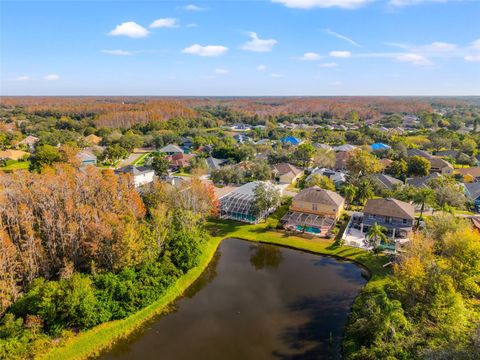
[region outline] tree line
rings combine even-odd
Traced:
[[[178,188],[158,182],[145,189],[141,196],[133,187],[129,175],[115,176],[111,170],[102,171],[91,166],[81,171],[67,164],[58,164],[40,172],[18,172],[0,175],[0,283],[0,358],[22,358],[47,346],[54,338],[74,330],[85,329],[106,321],[122,318],[153,302],[181,275],[197,264],[202,246],[209,238],[203,226],[205,218],[214,212],[217,206],[213,189],[198,180]]]

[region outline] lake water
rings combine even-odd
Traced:
[[[271,245],[259,244],[236,239],[227,239],[222,242],[212,262],[204,273],[172,307],[171,312],[154,319],[127,339],[120,342],[99,359],[119,359],[206,360],[283,359],[339,359],[342,336],[352,302],[366,281],[362,276],[362,269],[353,263]]]

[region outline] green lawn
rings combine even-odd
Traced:
[[[226,238],[238,238],[251,241],[273,244],[310,252],[344,258],[354,261],[366,267],[372,276],[369,284],[382,283],[385,277],[391,270],[382,266],[388,262],[388,258],[382,255],[375,255],[360,249],[337,245],[336,241],[317,238],[304,238],[300,236],[287,234],[283,231],[274,230],[276,226],[288,207],[287,203],[264,222],[253,225],[227,220],[212,219],[207,223],[207,227],[211,234],[211,240],[205,245],[199,265],[180,278],[158,301],[138,312],[124,319],[102,324],[80,334],[62,341],[59,345],[37,358],[51,360],[60,359],[64,360],[85,359],[97,355],[117,341],[126,337],[156,315],[162,313],[170,303],[183,294],[188,287],[196,280],[208,265],[221,241]]]
[[[10,160],[6,162],[6,166],[0,167],[0,171],[9,171],[27,169],[28,171],[30,164],[30,162],[28,161],[20,161]]]
[[[150,152],[148,152],[143,154],[132,163],[132,165],[137,166],[143,166],[147,157],[152,153]]]

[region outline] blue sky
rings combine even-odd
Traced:
[[[179,1],[1,1],[0,61],[1,78],[0,93],[4,95],[241,95],[249,96],[266,95],[480,95],[480,0],[292,0],[183,2]]]

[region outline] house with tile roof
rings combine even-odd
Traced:
[[[468,183],[464,184],[464,192],[467,199],[473,203],[476,212],[480,212],[480,184],[479,182],[476,182],[472,183]]]
[[[179,153],[184,153],[183,149],[178,146],[179,145],[172,144],[168,144],[160,149],[159,152],[168,155],[173,155]]]
[[[281,221],[284,228],[290,230],[304,232],[321,236],[328,236],[344,209],[345,199],[337,193],[329,190],[322,189],[317,186],[301,190],[292,200],[292,203],[287,214],[283,217]]]
[[[120,175],[127,175],[125,174],[131,175],[134,186],[137,187],[150,183],[154,181],[155,174],[153,169],[144,166],[140,166],[136,167],[132,165],[128,165],[126,166],[115,170],[115,174]]]
[[[287,163],[282,163],[273,165],[273,173],[277,181],[281,184],[291,184],[298,180],[304,173],[304,171],[291,164]]]
[[[384,190],[394,190],[395,188],[403,186],[403,182],[400,180],[388,175],[384,174],[374,174],[371,178],[374,183],[380,188]]]
[[[381,226],[387,229],[387,234],[393,238],[399,237],[402,238],[406,238],[413,231],[413,222],[415,218],[415,210],[413,205],[396,199],[388,198],[378,198],[376,199],[370,199],[366,202],[363,213],[363,217],[361,225],[361,231],[365,233],[376,223]]]

